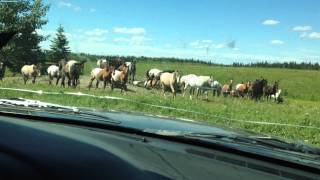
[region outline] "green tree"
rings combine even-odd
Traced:
[[[46,39],[46,37],[39,34],[38,31],[41,27],[47,23],[47,21],[44,17],[49,9],[49,5],[44,5],[41,0],[18,0],[14,2],[0,2],[0,31],[3,32],[12,32],[12,31],[17,33],[7,46],[0,50],[0,60],[5,62],[10,69],[14,72],[18,72],[24,64],[36,64],[41,63],[44,59],[39,44],[42,41]]]
[[[57,30],[56,37],[50,42],[52,42],[51,46],[51,50],[52,52],[51,57],[52,61],[57,62],[62,59],[67,59],[68,56],[70,52],[70,48],[68,46],[68,42],[67,37],[66,37],[64,32],[64,28],[60,25]]]

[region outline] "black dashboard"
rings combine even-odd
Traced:
[[[282,166],[268,162],[265,162],[215,150],[154,138],[103,129],[76,126],[59,123],[55,123],[36,121],[10,117],[0,116],[0,179],[146,179],[150,180],[155,179],[253,179],[320,179],[319,175],[314,174]]]

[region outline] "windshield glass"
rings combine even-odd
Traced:
[[[8,1],[0,0],[0,30],[1,34],[0,67],[0,99],[20,98],[58,104],[62,106],[96,109],[103,111],[114,110],[177,118],[187,121],[205,122],[212,126],[240,129],[244,132],[253,132],[283,139],[289,142],[302,143],[320,147],[320,93],[319,89],[320,81],[320,20],[320,2],[312,0],[290,1],[265,0],[217,1],[206,0],[194,1],[173,0],[169,1],[154,0],[126,1],[112,0],[108,1],[44,0],[16,0]],[[164,120],[161,129],[166,130],[171,123]],[[197,126],[194,132],[198,134],[202,130]],[[192,134],[192,125],[187,131]],[[141,128],[147,124],[140,123]]]

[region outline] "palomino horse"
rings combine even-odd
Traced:
[[[249,81],[246,83],[237,84],[235,88],[235,92],[238,97],[243,97],[247,94],[248,94],[249,89],[251,85],[251,82]]]
[[[24,84],[26,84],[29,78],[33,78],[32,81],[33,85],[35,83],[36,77],[42,75],[40,74],[40,70],[37,65],[31,64],[33,65],[24,65],[21,69],[21,73],[23,77],[24,81]]]
[[[161,73],[160,78],[160,82],[164,97],[166,89],[170,89],[173,95],[174,100],[176,96],[177,87],[177,83],[179,78],[179,76],[178,72],[172,72],[174,73],[167,72],[163,72],[165,73]]]
[[[230,94],[232,89],[233,81],[234,80],[230,80],[229,83],[223,85],[222,90],[224,97],[228,96],[228,94]]]

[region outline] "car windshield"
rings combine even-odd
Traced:
[[[107,112],[114,110],[118,112],[131,112],[196,122],[205,122],[211,126],[240,130],[247,133],[264,134],[260,137],[276,137],[292,143],[305,144],[320,148],[320,71],[320,20],[320,1],[310,0],[291,1],[263,0],[228,0],[222,1],[200,0],[196,1],[170,0],[125,0],[93,0],[89,1],[63,0],[0,0],[0,99],[15,99],[20,98],[62,105],[60,107],[87,108]],[[158,124],[162,131],[169,130],[170,122],[164,120],[162,124]],[[193,130],[188,126],[188,135],[201,132],[202,125]],[[0,106],[7,105],[9,101],[3,100]],[[116,122],[120,126],[127,123],[118,123],[119,118]],[[98,120],[104,117],[95,115]]]

